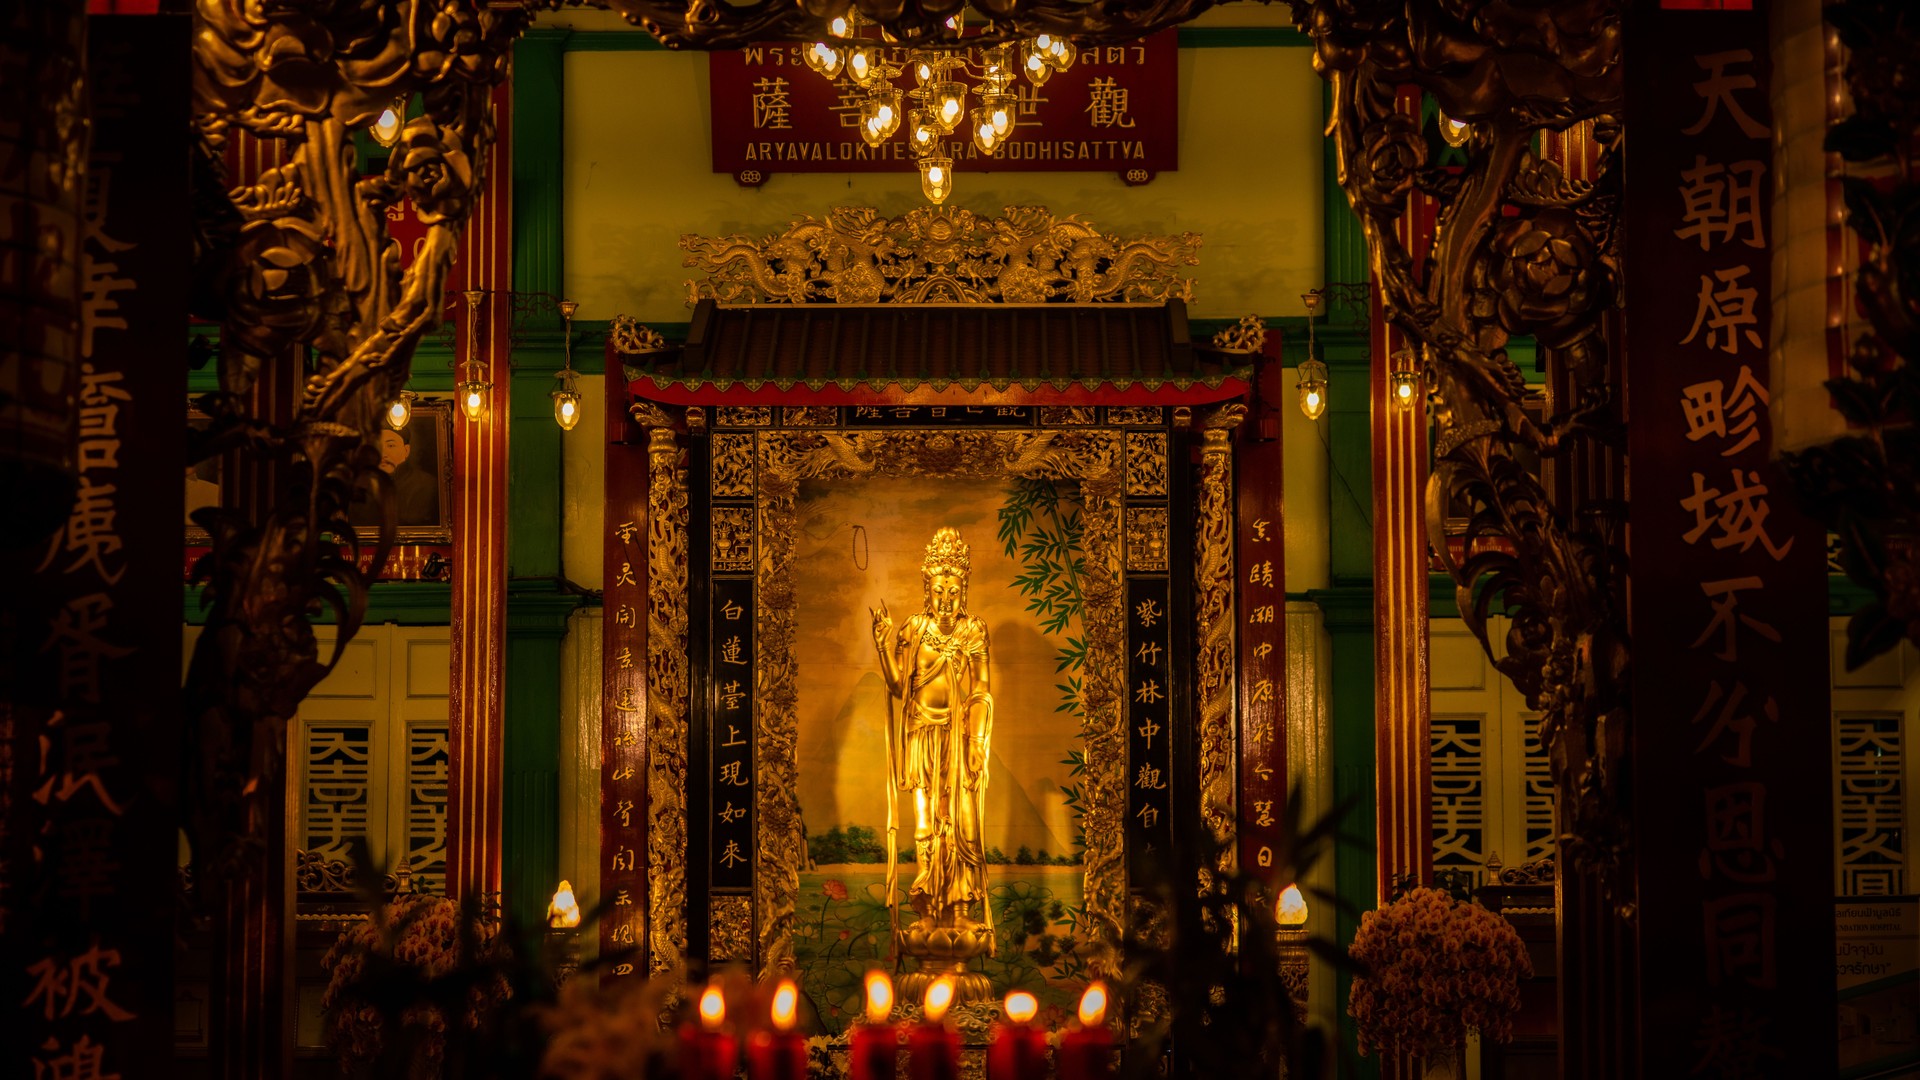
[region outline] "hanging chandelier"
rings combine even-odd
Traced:
[[[970,139],[982,155],[992,158],[1014,131],[1019,101],[1014,85],[1022,76],[1039,88],[1055,73],[1067,70],[1076,61],[1077,47],[1063,36],[1046,32],[1022,41],[996,41],[983,32],[977,46],[968,41],[963,9],[945,19],[943,45],[905,49],[893,45],[884,29],[861,18],[856,11],[830,19],[825,37],[806,46],[802,55],[808,67],[831,82],[845,76],[863,96],[857,127],[867,146],[877,147],[904,129],[925,196],[936,205],[945,201],[953,188],[953,158],[947,139],[957,133]],[[910,71],[914,88],[904,91],[897,80]],[[969,96],[978,103],[969,109]]]

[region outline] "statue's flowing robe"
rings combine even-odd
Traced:
[[[894,733],[899,760],[903,765],[900,788],[926,791],[929,807],[926,834],[916,831],[917,874],[908,892],[912,908],[938,918],[950,907],[961,906],[954,914],[963,916],[974,899],[985,901],[987,889],[979,809],[985,782],[985,761],[978,775],[968,765],[968,738],[990,737],[991,699],[981,684],[988,662],[988,637],[983,620],[963,615],[950,638],[941,634],[932,616],[915,615],[900,632],[907,661],[902,712]],[[942,708],[923,700],[929,687],[945,678],[948,690],[947,704]]]

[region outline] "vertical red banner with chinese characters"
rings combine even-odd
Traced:
[[[82,215],[82,313],[76,407],[79,490],[71,513],[50,539],[34,550],[5,553],[17,577],[4,598],[5,686],[0,699],[0,1006],[0,1077],[98,1077],[147,1075],[171,1059],[173,1047],[173,954],[181,719],[181,563],[185,450],[187,264],[189,29],[186,17],[98,18],[89,23],[88,68],[92,131]]]
[[[1267,878],[1276,873],[1275,856],[1283,847],[1281,833],[1288,794],[1287,737],[1285,706],[1286,645],[1285,576],[1282,529],[1283,468],[1280,412],[1286,401],[1280,361],[1272,358],[1260,359],[1252,414],[1241,429],[1242,438],[1235,454],[1237,614],[1238,619],[1240,747],[1239,854],[1241,870]],[[1292,880],[1270,880],[1275,896]],[[1277,333],[1271,337],[1277,353]]]
[[[613,959],[602,971],[606,981],[643,980],[649,968],[641,948],[646,942],[647,739],[645,726],[648,587],[649,471],[647,436],[629,417],[630,396],[619,353],[607,349],[607,425],[604,556],[601,853],[601,894],[612,902],[599,923],[601,955]]]
[[[1667,1070],[1703,1077],[1832,1075],[1835,1070],[1830,733],[1823,532],[1795,511],[1789,483],[1772,465],[1767,387],[1772,159],[1767,23],[1765,13],[1667,10],[1640,5],[1627,77],[1633,146],[1626,209],[1631,593],[1634,667],[1632,781],[1641,939],[1641,1047]]]

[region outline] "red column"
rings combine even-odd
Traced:
[[[504,83],[494,91],[496,138],[490,149],[486,181],[449,276],[449,318],[456,320],[456,359],[482,361],[491,385],[483,415],[476,421],[457,415],[455,437],[451,622],[451,680],[448,799],[447,895],[498,897],[502,875],[502,754],[504,735],[504,666],[506,607],[506,504],[510,382],[511,255],[510,250],[510,91]],[[468,337],[466,302],[457,293],[476,290],[485,293]]]
[[[605,499],[602,726],[601,892],[614,903],[598,927],[603,957],[647,945],[648,743],[645,720],[648,705],[647,650],[649,495],[650,480],[647,435],[629,416],[630,395],[618,353],[607,348],[607,439],[604,482]],[[644,979],[649,969],[642,950],[603,967],[603,981]]]
[[[1260,357],[1250,417],[1240,428],[1241,440],[1235,454],[1237,610],[1240,677],[1237,681],[1239,716],[1239,850],[1241,867],[1265,878],[1285,868],[1274,867],[1288,794],[1287,737],[1284,681],[1286,666],[1285,571],[1283,537],[1282,410],[1286,407],[1284,375],[1278,356],[1279,335],[1274,334],[1272,356]],[[1293,881],[1269,880],[1273,895]]]

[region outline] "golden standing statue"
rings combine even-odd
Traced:
[[[984,621],[965,612],[970,550],[953,527],[942,527],[931,539],[922,565],[926,607],[896,630],[884,603],[871,612],[873,638],[890,698],[889,733],[888,903],[893,915],[896,956],[914,956],[919,969],[901,976],[904,999],[914,1001],[927,983],[942,974],[954,977],[958,1000],[991,996],[986,976],[966,971],[966,961],[995,949],[984,859],[982,824],[993,719],[988,634]],[[916,875],[908,891],[908,904],[919,917],[904,933],[899,930],[894,806],[901,791],[913,792]]]

